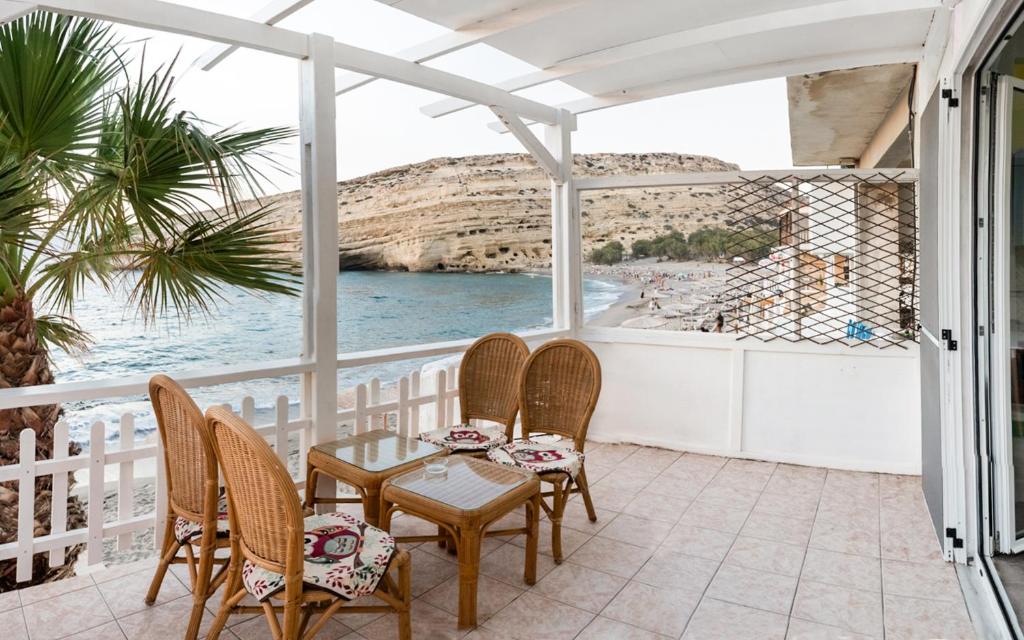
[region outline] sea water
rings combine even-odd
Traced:
[[[174,314],[147,325],[132,311],[124,293],[110,294],[97,285],[88,285],[73,314],[94,340],[90,350],[75,356],[54,352],[57,382],[115,379],[158,372],[215,371],[224,366],[252,364],[255,368],[271,360],[297,357],[301,350],[301,298],[278,295],[256,296],[231,287],[221,291],[222,299],[209,316],[195,315],[187,323]],[[541,274],[481,274],[370,272],[344,272],[338,275],[339,352],[349,352],[478,337],[488,332],[525,330],[550,326],[552,313],[551,278]],[[156,428],[146,396],[65,403],[65,416],[75,441],[86,442],[90,426],[98,420],[106,423],[108,437],[115,437],[121,414],[135,413],[137,437],[143,438]],[[272,420],[275,398],[286,394],[295,414],[298,389],[297,376],[243,382],[190,390],[200,407],[228,403],[237,411],[243,396],[250,395],[256,400],[259,422]],[[377,376],[385,383],[426,365],[435,358],[382,364],[339,371],[339,389],[346,389]],[[614,303],[620,292],[618,285],[598,280],[584,281],[585,314],[590,317]]]

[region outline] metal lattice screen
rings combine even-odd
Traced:
[[[866,344],[884,348],[918,340],[918,236],[916,212],[916,181],[903,179],[897,173],[868,175],[858,174],[822,175],[812,178],[765,176],[728,185],[728,239],[722,255],[730,260],[726,288],[721,297],[726,331],[765,341]]]

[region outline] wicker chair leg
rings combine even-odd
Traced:
[[[156,600],[165,575],[171,562],[176,555],[181,546],[174,537],[173,527],[174,523],[173,514],[168,514],[163,541],[163,547],[161,551],[161,557],[145,599],[145,604],[152,605]]]
[[[300,631],[302,612],[301,601],[289,601],[284,604],[282,638],[284,640],[300,640]]]
[[[437,532],[439,536],[446,536],[441,538],[437,542],[437,547],[444,549],[447,545],[447,535],[445,530],[440,526],[437,527]]]
[[[549,519],[551,526],[551,536],[552,554],[556,564],[560,564],[563,560],[561,544],[561,525],[565,501],[562,495],[568,495],[568,483],[563,490],[562,480],[558,479],[553,483],[552,509],[549,515]]]
[[[592,522],[597,522],[597,516],[589,491],[589,483],[586,477],[585,468],[581,467],[578,475],[575,481],[582,496],[589,520]]]
[[[185,636],[185,640],[197,640],[202,619],[204,614],[206,601],[209,597],[209,586],[212,578],[214,556],[216,548],[214,536],[210,536],[208,541],[204,534],[200,549],[199,561],[195,581],[193,585],[193,606]]]

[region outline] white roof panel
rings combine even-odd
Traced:
[[[936,10],[946,10],[938,0],[581,0],[377,0],[456,31],[472,31],[480,23],[494,24],[504,14],[535,11],[538,3],[558,10],[536,12],[536,19],[508,23],[507,29],[496,29],[476,41],[488,44],[544,71],[498,84],[512,91],[557,79],[597,99],[573,102],[571,109],[584,110],[687,90],[737,82],[873,64],[912,62],[921,55]]]

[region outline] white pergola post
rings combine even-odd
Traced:
[[[312,420],[314,443],[337,439],[337,310],[338,228],[334,67],[334,42],[331,37],[313,33],[309,38],[309,57],[300,62],[300,117],[303,225],[303,356],[312,359],[315,365],[312,373],[304,377],[302,399],[303,417]],[[332,483],[322,478],[318,493],[331,496],[335,489]]]
[[[553,328],[570,330],[574,336],[582,326],[583,317],[582,300],[582,267],[581,242],[578,205],[573,182],[573,160],[571,136],[575,128],[575,116],[566,110],[559,110],[557,124],[545,127],[545,146],[559,165],[559,175],[551,179],[552,257]]]

